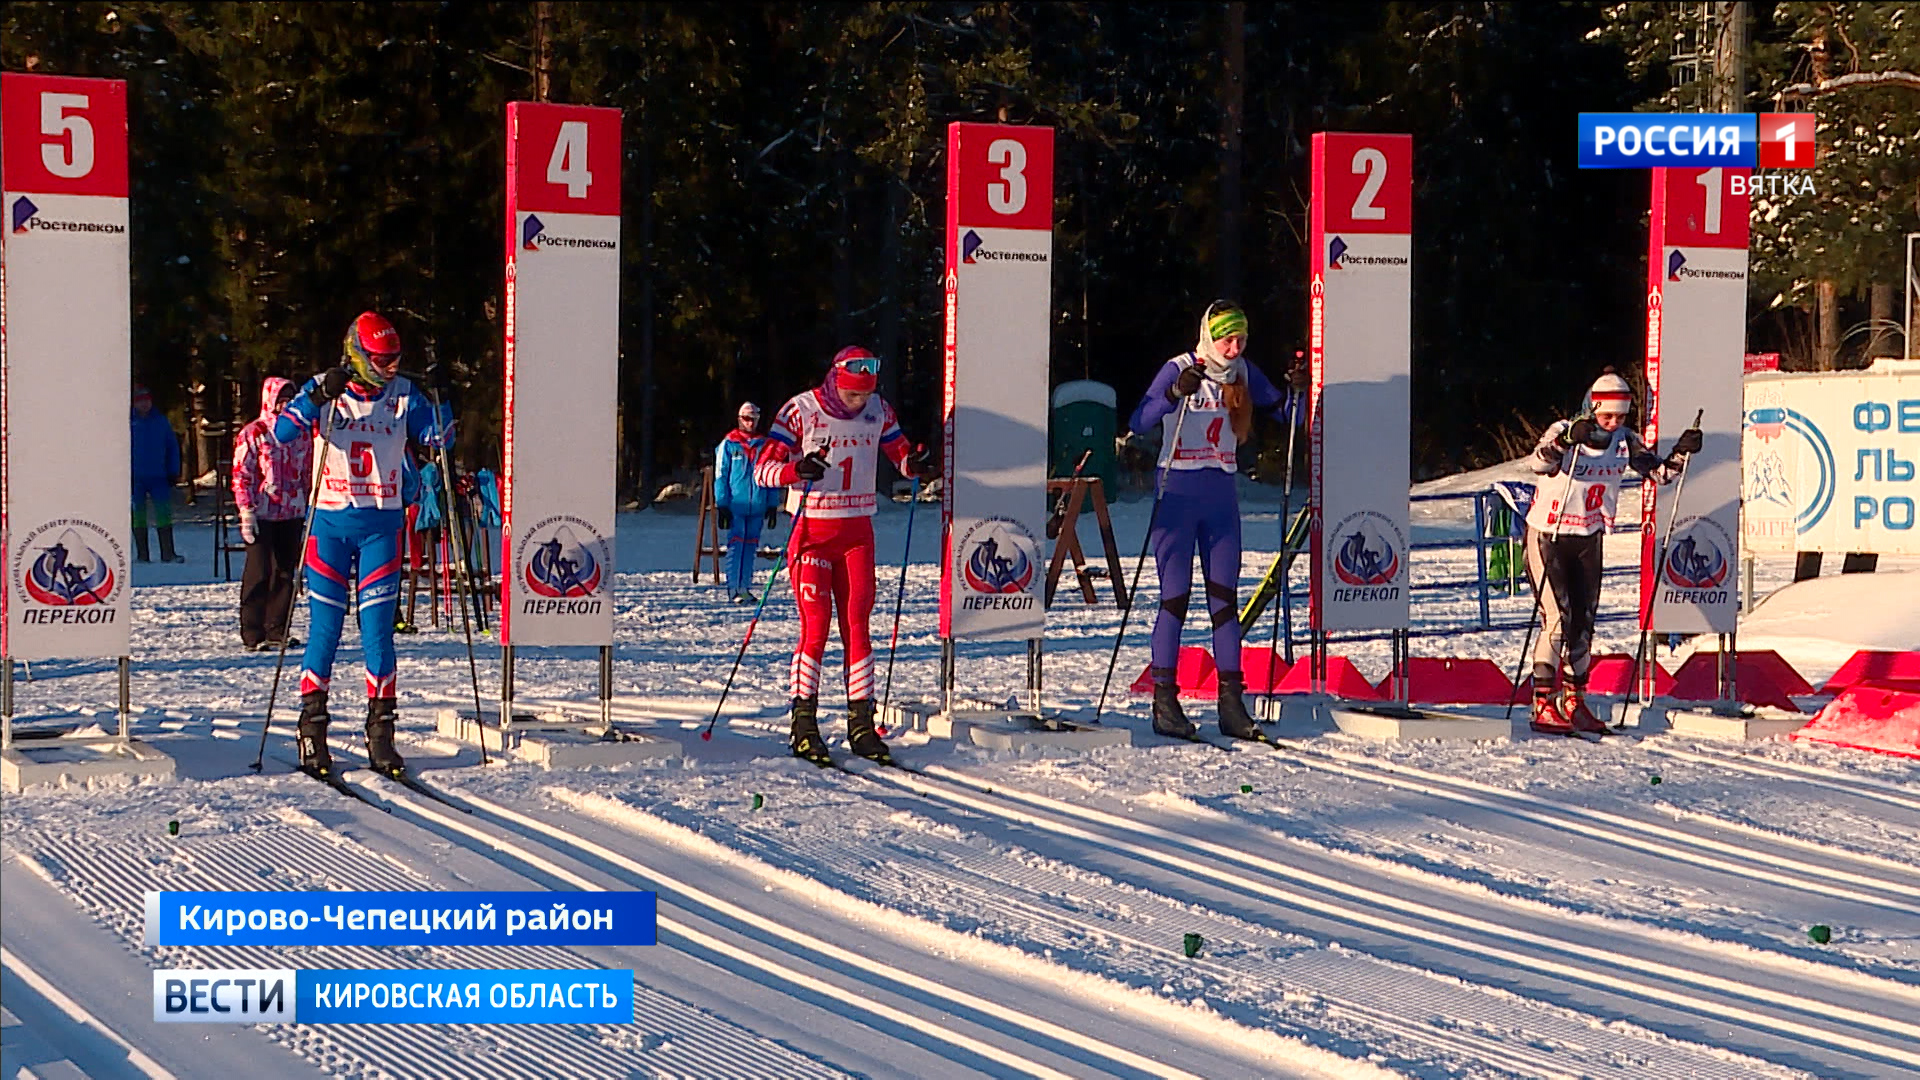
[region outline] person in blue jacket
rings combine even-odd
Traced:
[[[737,604],[752,604],[754,566],[762,525],[772,527],[777,519],[778,491],[759,486],[752,472],[765,439],[757,434],[762,410],[755,404],[747,401],[738,409],[737,425],[716,448],[713,495],[720,529],[728,533],[725,579],[728,596]]]
[[[151,562],[147,531],[147,502],[152,502],[152,521],[158,534],[162,562],[183,563],[186,559],[177,553],[172,529],[171,490],[181,472],[181,453],[178,438],[165,416],[154,409],[152,398],[146,387],[136,384],[132,391],[130,412],[132,523],[137,562]]]
[[[323,433],[325,450],[304,562],[310,605],[310,632],[303,659],[298,737],[302,769],[325,777],[333,768],[327,744],[331,676],[357,567],[357,599],[368,699],[366,737],[370,767],[389,776],[404,773],[405,763],[392,744],[396,711],[395,609],[400,591],[400,541],[403,524],[407,441],[436,447],[452,435],[450,411],[435,412],[427,396],[399,373],[401,346],[397,333],[385,317],[366,311],[355,320],[346,334],[343,362],[311,380],[274,422],[273,439],[282,443]]]
[[[1151,635],[1152,723],[1155,732],[1185,739],[1198,735],[1179,703],[1176,681],[1179,640],[1189,605],[1196,549],[1199,557],[1218,673],[1218,720],[1221,732],[1232,739],[1267,739],[1244,707],[1237,592],[1241,563],[1241,523],[1235,478],[1239,445],[1250,438],[1255,412],[1267,413],[1284,425],[1303,417],[1292,401],[1304,398],[1308,375],[1300,364],[1289,374],[1287,390],[1276,386],[1243,356],[1248,336],[1248,315],[1236,304],[1224,300],[1213,303],[1203,315],[1196,347],[1164,362],[1130,420],[1131,431],[1144,435],[1159,427],[1164,439],[1159,463],[1165,482],[1149,531],[1160,582],[1160,609]]]

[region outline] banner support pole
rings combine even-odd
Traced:
[[[11,724],[14,713],[14,662],[10,656],[0,663],[0,749],[10,749],[12,743]]]
[[[605,739],[610,737],[613,729],[612,710],[613,650],[611,645],[601,645],[600,650],[600,692],[599,696],[601,724],[600,738]]]
[[[509,730],[512,723],[514,694],[514,647],[510,645],[502,645],[501,713],[500,718],[501,748],[503,754],[507,751]],[[476,717],[476,723],[483,728],[482,718]]]
[[[131,715],[130,702],[130,657],[122,655],[117,659],[118,679],[118,704],[119,718],[118,749],[124,753],[131,743],[130,732]]]

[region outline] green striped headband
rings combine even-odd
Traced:
[[[1211,312],[1206,323],[1207,332],[1210,340],[1218,341],[1227,337],[1238,335],[1245,336],[1248,331],[1248,320],[1245,312],[1239,308],[1229,307],[1224,309]]]

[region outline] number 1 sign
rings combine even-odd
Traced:
[[[1645,354],[1649,403],[1643,423],[1648,442],[1671,441],[1700,414],[1705,446],[1687,463],[1686,506],[1674,506],[1653,484],[1643,487],[1642,630],[1733,633],[1737,617],[1738,552],[1749,227],[1748,169],[1717,168],[1653,168]],[[1664,557],[1658,544],[1671,535]]]
[[[955,123],[949,126],[944,427],[946,473],[940,632],[948,640],[1036,640],[1044,626],[1042,555],[1038,539],[1044,530],[1048,424],[1053,130],[1045,127]]]
[[[130,306],[127,95],[122,81],[6,73],[0,76],[0,186],[4,186],[4,331],[0,333],[0,441],[0,515],[6,539],[0,649],[10,659],[123,656],[128,654],[131,582],[128,565]]]
[[[1313,529],[1311,602],[1314,630],[1403,629],[1409,625],[1409,461],[1412,136],[1321,133],[1313,135],[1309,347],[1313,379],[1311,411]]]
[[[502,644],[611,645],[619,318],[621,113],[616,109],[517,102],[508,104],[504,455],[502,498],[504,525]]]

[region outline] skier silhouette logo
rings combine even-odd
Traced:
[[[1328,264],[1328,269],[1343,269],[1342,259],[1348,250],[1348,245],[1340,236],[1334,236],[1329,243]]]
[[[562,524],[547,538],[534,544],[533,554],[524,571],[526,586],[537,595],[554,598],[577,598],[595,595],[601,588],[603,573],[600,563],[586,546],[580,543],[568,527]]]
[[[71,529],[63,532],[55,542],[41,549],[24,576],[23,584],[29,597],[40,603],[57,606],[82,606],[108,603],[116,583],[115,577],[106,560],[83,542]]]
[[[1338,551],[1334,571],[1343,583],[1355,586],[1376,586],[1390,584],[1399,574],[1399,558],[1393,547],[1381,536],[1369,537],[1364,530],[1357,529],[1345,537]]]
[[[544,231],[544,225],[538,217],[530,214],[523,223],[522,230],[522,249],[526,251],[540,251],[535,239]]]
[[[1787,477],[1785,464],[1779,453],[1770,451],[1756,456],[1752,469],[1753,475],[1745,496],[1749,502],[1765,502],[1791,508],[1794,503],[1792,487]]]
[[[28,222],[40,209],[27,197],[23,195],[17,199],[12,208],[12,231],[16,234],[28,234]]]
[[[1676,588],[1701,590],[1718,588],[1727,576],[1729,565],[1723,553],[1711,540],[1696,533],[1685,536],[1675,544],[1666,561],[1665,572],[1668,583]]]
[[[991,535],[976,545],[966,564],[965,573],[969,586],[978,592],[994,594],[1007,594],[1024,592],[1033,580],[1033,565],[1017,545],[1007,545],[1011,555],[1003,555],[999,539]]]

